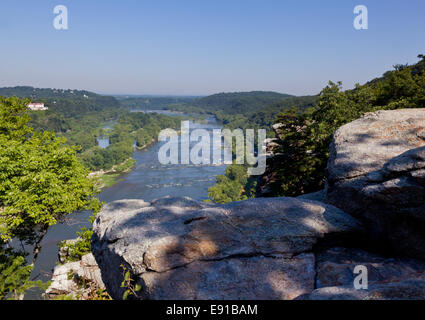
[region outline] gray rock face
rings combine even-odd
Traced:
[[[248,257],[237,257],[208,261],[196,261],[187,265],[160,273],[148,272],[140,276],[146,290],[144,294],[150,299],[196,299],[207,300],[211,299],[218,300],[238,299],[247,300],[291,300],[314,289],[314,254],[301,254],[291,258],[258,256]]]
[[[98,289],[105,290],[105,286],[102,280],[101,272],[92,254],[84,255],[80,261],[68,263],[55,267],[51,284],[46,291],[46,295],[50,298],[53,298],[59,295],[68,295],[73,297],[76,299],[85,299],[85,295],[94,290],[94,291]],[[84,281],[87,287],[83,287],[78,283]]]
[[[328,166],[328,181],[326,201],[362,220],[368,229],[370,243],[381,249],[386,249],[397,254],[405,254],[415,257],[425,259],[425,109],[404,109],[406,110],[382,111],[365,115],[364,117],[340,128],[336,133],[331,148],[331,154]]]
[[[408,279],[396,282],[384,283],[380,283],[373,286],[367,290],[355,290],[352,286],[338,287],[327,287],[315,290],[309,295],[302,298],[306,300],[425,300],[425,279],[412,278],[414,279]]]
[[[314,256],[308,253],[317,245],[336,236],[352,236],[361,230],[360,224],[354,219],[335,207],[318,202],[288,198],[256,199],[224,205],[199,203],[188,198],[165,198],[149,203],[139,200],[124,200],[111,203],[105,206],[94,223],[94,235],[92,241],[92,251],[102,271],[102,276],[109,293],[115,299],[121,299],[124,289],[120,287],[122,279],[122,265],[132,272],[133,277],[142,287],[141,298],[150,299],[291,299],[314,290]]]
[[[413,259],[391,258],[387,258],[358,249],[348,248],[332,248],[320,251],[316,255],[316,289],[312,293],[298,297],[301,300],[413,300],[425,300],[425,262],[420,261]],[[368,288],[365,290],[356,290],[354,287],[354,280],[357,275],[354,272],[355,267],[360,265],[367,268]]]
[[[380,111],[373,113],[368,113],[361,118],[350,123],[342,127],[335,133],[333,145],[331,149],[331,159],[329,162],[329,181],[339,181],[366,175],[379,170],[390,160],[410,150],[425,146],[425,109],[401,109],[403,110],[384,111]]]
[[[361,265],[366,267],[368,271],[368,277],[369,287],[373,287],[380,283],[384,283],[397,282],[411,278],[421,277],[425,279],[425,262],[419,261],[414,259],[392,258],[387,258],[358,249],[350,248],[332,248],[316,253],[316,260],[317,269],[316,282],[316,288],[332,287],[349,286],[353,287],[355,277],[357,276],[354,272],[355,267]]]
[[[324,190],[322,190],[320,191],[308,194],[305,194],[298,197],[296,198],[300,199],[309,200],[320,201],[324,202],[323,201],[326,195],[326,191]]]

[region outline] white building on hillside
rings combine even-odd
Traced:
[[[44,103],[31,103],[27,105],[28,109],[34,111],[43,111],[48,110],[48,107],[45,107]]]

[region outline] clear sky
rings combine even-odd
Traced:
[[[416,62],[418,54],[425,53],[425,0],[290,0],[45,0],[0,0],[0,86],[29,85],[39,87],[82,89],[111,94],[161,94],[198,95],[234,91],[268,90],[299,95],[318,93],[329,80],[343,81],[345,87],[350,88],[357,82],[362,83],[381,75],[395,64]],[[57,5],[66,5],[69,11],[69,29],[60,31],[53,28],[53,8]],[[366,5],[369,10],[369,30],[357,31],[353,26],[355,5]]]

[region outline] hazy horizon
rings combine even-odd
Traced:
[[[287,95],[296,97],[298,96],[290,93],[273,91],[265,90],[239,91],[216,92],[209,94],[193,94],[195,95],[187,94],[152,94],[148,93],[144,94],[123,93],[125,94],[119,93],[105,93],[88,90],[84,88],[69,88],[47,87],[36,87],[31,85],[27,85],[23,84],[24,85],[8,86],[0,87],[1,88],[31,87],[35,89],[41,89],[64,90],[69,90],[88,91],[100,95],[118,97],[127,97],[131,98],[144,97],[152,97],[156,98],[163,97],[191,98],[197,98],[206,97],[215,94],[243,93],[256,92],[272,92],[284,95]]]

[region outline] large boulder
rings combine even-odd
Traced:
[[[257,199],[223,205],[200,203],[188,198],[164,198],[149,203],[139,200],[123,200],[110,203],[104,207],[94,223],[94,234],[92,240],[92,250],[102,272],[102,276],[109,293],[114,299],[121,299],[125,288],[121,288],[123,270],[129,270],[133,278],[143,288],[137,297],[145,299],[293,299],[314,289],[315,259],[311,251],[322,244],[340,239],[348,240],[362,230],[360,224],[350,216],[337,208],[315,201],[287,198]]]
[[[328,169],[326,202],[330,203],[362,220],[368,229],[369,243],[379,249],[398,254],[403,254],[418,258],[425,259],[425,109],[405,109],[392,111],[381,111],[367,114],[361,118],[340,128],[336,133],[331,147]]]

